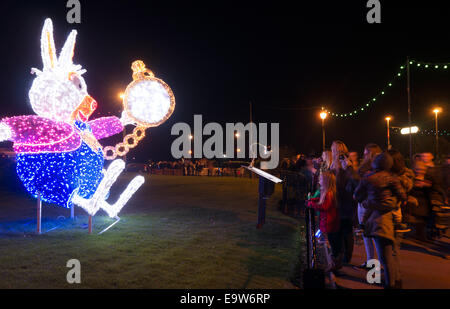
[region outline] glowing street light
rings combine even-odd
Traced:
[[[387,123],[387,147],[389,151],[391,149],[390,138],[390,122],[392,119],[392,117],[391,116],[387,116],[385,119]]]
[[[436,140],[435,144],[436,150],[435,156],[439,161],[439,142],[438,125],[438,114],[443,111],[442,110],[440,107],[435,107],[433,111],[435,114],[435,134]]]
[[[408,128],[402,128],[401,130],[401,134],[404,135],[415,134],[419,132],[419,128],[416,126],[414,126],[410,128],[406,127]]]
[[[122,92],[120,92],[118,96],[119,96],[119,98],[123,100],[125,96],[126,95]]]
[[[322,134],[323,146],[323,150],[325,150],[325,119],[327,118],[328,114],[326,111],[322,111],[319,115],[322,122]]]
[[[189,135],[189,139],[192,140],[193,138],[193,136],[191,135]]]
[[[435,108],[433,111],[433,113],[437,114],[443,111],[442,110],[441,108]]]
[[[237,132],[235,135],[236,138],[239,138],[240,136],[239,132],[238,134]]]

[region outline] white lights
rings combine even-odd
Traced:
[[[126,189],[121,195],[117,202],[113,205],[108,204],[105,200],[106,199],[111,187],[125,168],[125,162],[119,159],[112,162],[104,174],[104,176],[93,196],[87,200],[76,193],[73,198],[73,202],[84,209],[89,215],[93,216],[97,213],[99,209],[103,209],[112,218],[116,216],[131,197],[144,182],[144,177],[140,176],[135,177],[130,183]]]
[[[108,204],[106,201],[102,201],[100,207],[112,218],[116,217],[117,215],[128,201],[140,187],[145,181],[144,177],[142,176],[136,176],[129,184],[126,189],[120,196],[116,203],[112,205]]]
[[[415,134],[419,132],[419,128],[416,126],[412,126],[414,127],[408,128],[410,127],[404,128],[401,129],[401,133],[402,135]]]

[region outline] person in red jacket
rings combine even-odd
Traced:
[[[329,171],[325,171],[320,175],[319,183],[321,190],[320,198],[313,198],[308,202],[308,206],[320,212],[319,221],[319,227],[322,232],[326,234],[331,247],[333,261],[333,265],[332,269],[334,270],[339,268],[341,264],[339,260],[341,255],[340,254],[342,246],[339,234],[339,219],[336,195],[336,179],[334,174]]]

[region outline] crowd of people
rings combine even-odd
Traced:
[[[251,176],[250,173],[246,172],[242,165],[247,165],[248,163],[238,161],[234,162],[234,161],[215,160],[203,158],[201,159],[185,159],[183,158],[176,161],[167,161],[151,162],[145,167],[147,172],[152,173],[150,174],[166,171],[168,175],[196,176],[229,176],[240,177]]]
[[[303,205],[315,209],[319,215],[319,228],[326,236],[331,248],[332,264],[329,268],[335,275],[340,276],[339,270],[345,264],[351,262],[352,257],[355,231],[363,234],[367,261],[358,267],[369,269],[370,260],[375,259],[375,251],[384,271],[383,287],[388,288],[402,288],[400,247],[403,237],[412,237],[420,241],[427,241],[441,237],[448,232],[448,209],[450,194],[450,154],[440,166],[435,165],[432,153],[422,153],[414,155],[411,166],[407,167],[404,156],[394,148],[384,152],[377,144],[366,144],[362,161],[358,157],[358,152],[349,150],[342,141],[334,141],[330,150],[325,150],[320,158],[298,156],[282,161],[282,168],[301,176],[297,185],[304,183],[303,189],[299,190],[303,196],[308,193],[312,194],[297,203],[296,207],[299,212]]]
[[[208,162],[208,160],[196,160],[198,161],[180,159],[176,161],[168,161],[150,162],[148,167],[152,170],[161,170],[165,169],[180,170],[181,174],[185,176],[199,176],[204,169],[208,169],[208,174],[210,173],[209,168],[214,169],[214,165],[213,162]]]

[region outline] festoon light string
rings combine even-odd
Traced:
[[[387,94],[387,93],[402,76],[403,76],[406,69],[406,65],[399,66],[399,70],[395,75],[378,94],[364,104],[359,106],[355,108],[350,111],[344,112],[336,112],[324,107],[321,109],[324,111],[330,116],[341,118],[353,117],[369,109],[373,105],[381,98]],[[431,70],[446,70],[450,67],[450,63],[439,63],[425,62],[413,60],[409,61],[410,68],[428,69]]]

